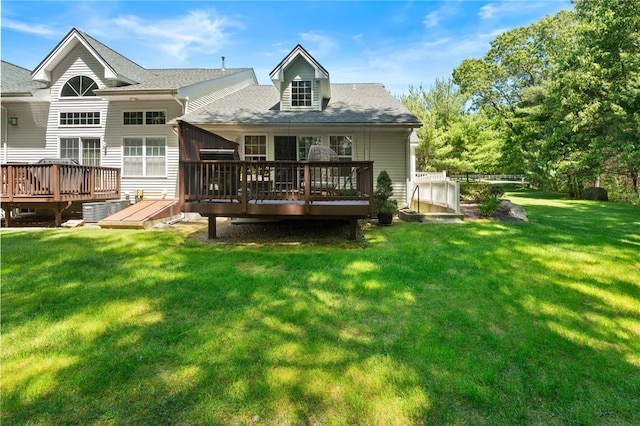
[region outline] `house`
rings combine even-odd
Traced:
[[[12,64],[2,61],[2,139],[1,162],[36,162],[43,158],[71,158],[84,165],[97,165],[122,168],[121,189],[124,194],[142,190],[165,193],[168,198],[177,197],[178,139],[173,126],[166,123],[171,119],[194,110],[217,98],[249,85],[258,84],[253,69],[146,69],[112,50],[83,32],[73,28],[43,61],[31,72]],[[9,117],[18,124],[8,124]]]
[[[393,179],[395,196],[403,204],[410,200],[409,187],[414,170],[413,153],[417,141],[410,137],[421,122],[379,84],[332,84],[328,71],[299,44],[270,73],[272,85],[259,85],[252,68],[172,69],[147,69],[124,57],[83,32],[73,28],[42,62],[32,71],[2,61],[2,126],[1,163],[32,163],[44,158],[69,158],[83,165],[119,168],[121,197],[141,190],[184,200],[184,188],[194,177],[181,176],[180,161],[208,161],[207,148],[198,151],[199,157],[188,158],[183,151],[190,149],[181,138],[186,128],[199,133],[217,149],[222,141],[223,148],[236,152],[240,161],[305,162],[310,148],[315,145],[330,147],[345,170],[347,162],[373,162],[367,180],[385,168]],[[291,190],[303,192],[304,183],[303,168],[295,166],[288,171],[297,176],[287,178]],[[341,172],[341,184],[355,177]],[[363,170],[364,165],[353,163],[350,171]],[[195,208],[190,210],[212,215],[219,213]],[[273,172],[269,180],[284,179]],[[247,186],[244,198],[251,194]],[[235,172],[242,179],[242,169]],[[324,171],[336,171],[336,166]]]

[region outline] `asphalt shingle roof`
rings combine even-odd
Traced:
[[[388,93],[382,84],[366,83],[360,84],[331,84],[332,96],[321,111],[280,111],[280,94],[274,86],[249,86],[176,119],[192,123],[242,123],[247,124],[310,123],[391,123],[420,125],[419,119],[407,110],[401,102]]]
[[[29,93],[41,88],[45,88],[46,84],[31,80],[31,71],[13,64],[5,61],[1,61],[1,87],[0,91],[4,94],[19,93]]]
[[[98,41],[82,31],[76,30],[96,52],[98,54],[113,68],[116,73],[134,81],[138,82],[148,78],[149,71]]]
[[[149,69],[146,76],[136,84],[125,86],[113,87],[97,90],[96,93],[103,91],[114,92],[120,92],[144,90],[172,90],[177,89],[201,82],[222,77],[228,75],[247,70],[247,68],[233,69],[222,69],[186,68],[184,69]]]

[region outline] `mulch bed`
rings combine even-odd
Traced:
[[[483,217],[480,213],[477,202],[467,201],[461,201],[460,208],[461,212],[464,216],[464,220],[472,220],[485,219],[501,221],[506,221],[519,222],[522,220],[515,217],[511,216],[509,210],[499,206],[496,210],[492,215],[487,217]]]

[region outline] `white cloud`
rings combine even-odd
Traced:
[[[47,37],[58,37],[59,33],[48,25],[40,24],[26,23],[22,22],[14,21],[10,19],[2,18],[2,25],[5,29],[9,29],[20,32],[35,35]]]
[[[184,62],[193,53],[211,54],[219,51],[230,43],[230,35],[234,29],[244,29],[243,25],[235,20],[222,16],[216,16],[209,12],[194,10],[185,15],[163,20],[145,21],[136,16],[120,16],[109,21],[109,26],[117,28],[121,36],[131,36],[148,44],[150,49],[159,49],[174,61]]]
[[[427,14],[422,22],[427,28],[432,28],[438,25],[440,19],[438,13],[436,12],[432,12],[428,14]]]
[[[479,12],[478,13],[478,17],[479,15],[481,19],[489,19],[493,18],[496,13],[497,9],[498,9],[496,5],[492,3],[490,3],[481,7]]]
[[[528,13],[535,12],[548,6],[553,1],[522,1],[505,0],[498,2],[488,3],[481,7],[478,13],[479,17],[484,20],[499,18],[506,16],[521,16]],[[558,4],[563,2],[557,1]]]
[[[327,54],[333,50],[336,46],[336,43],[329,37],[318,32],[314,31],[309,31],[311,32],[300,33],[299,36],[305,43],[307,42],[315,44],[311,47],[302,45],[306,48],[305,49],[309,50],[312,55],[316,56],[322,56]]]

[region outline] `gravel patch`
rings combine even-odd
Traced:
[[[356,240],[349,240],[349,225],[347,221],[331,220],[294,220],[272,221],[232,220],[225,218],[218,218],[216,225],[217,231],[215,240],[208,240],[206,221],[199,222],[200,228],[192,234],[197,241],[213,244],[253,245],[261,246],[266,245],[360,245],[366,241],[363,230],[372,225],[366,220],[360,220],[357,227]]]

